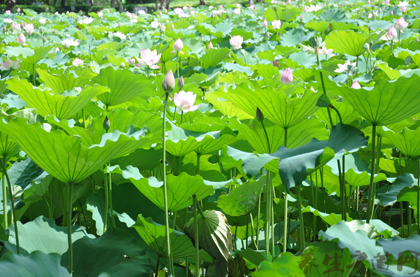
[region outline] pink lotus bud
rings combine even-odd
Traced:
[[[290,68],[287,68],[283,73],[280,78],[280,80],[282,84],[289,85],[293,80],[293,76],[291,70],[290,72]]]
[[[394,40],[398,37],[396,36],[398,36],[397,31],[394,26],[391,26],[386,35],[389,38],[387,39]]]
[[[208,45],[208,49],[212,49],[213,47],[213,45],[211,41],[210,41]]]
[[[174,24],[171,24],[170,28],[172,29],[170,30],[174,30],[175,29]]]
[[[172,71],[172,69],[170,69],[164,78],[162,83],[162,87],[165,92],[165,93],[169,93],[173,91],[175,87],[175,79],[174,75]]]
[[[229,41],[233,49],[238,50],[236,49],[240,49],[243,47],[241,46],[243,42],[243,37],[238,35],[239,36],[235,36],[231,37]]]
[[[184,80],[183,76],[181,76],[178,81],[178,86],[181,90],[183,88],[185,83],[184,84]]]
[[[179,37],[174,44],[174,50],[178,52],[182,50],[184,45],[183,44],[182,40]]]
[[[221,5],[219,5],[219,9],[222,10],[223,10],[223,6]]]
[[[400,7],[400,11],[403,12],[407,12],[407,9],[405,5],[404,5]]]
[[[21,11],[21,10],[18,6],[17,11],[19,14]]]
[[[135,59],[129,59],[128,62],[129,65],[134,65],[136,61]]]
[[[55,15],[58,15],[60,13],[56,12],[55,11]]]
[[[398,30],[403,30],[407,28],[408,24],[409,23],[405,21],[403,16],[402,18],[401,16],[401,18],[397,20],[395,28]]]
[[[162,16],[162,11],[159,10],[158,15],[161,16]]]
[[[275,59],[273,62],[273,66],[274,66],[279,68],[280,66],[280,65]]]
[[[265,18],[262,24],[265,28],[266,27],[268,26],[267,20]]]
[[[352,84],[351,88],[356,89],[361,89],[361,87],[359,83],[358,84],[357,80],[354,80],[353,84]]]
[[[371,4],[371,1],[369,0],[367,2],[367,4]]]
[[[24,34],[22,32],[17,39],[17,42],[21,45],[25,43],[26,42],[26,38]]]
[[[300,17],[300,21],[303,21],[304,20],[303,13]]]
[[[45,43],[47,39],[45,35],[44,35],[42,39],[44,43]]]
[[[11,11],[9,10],[7,10],[6,9],[5,14],[10,15],[11,13]]]
[[[393,16],[394,14],[393,10],[390,11],[390,16]]]
[[[165,32],[166,30],[166,28],[164,24],[161,24],[160,28],[161,32]]]

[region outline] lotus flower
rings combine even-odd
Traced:
[[[237,9],[234,9],[233,13],[237,15],[241,14],[240,13],[240,8],[235,8]]]
[[[199,108],[200,104],[198,105],[194,105],[194,103],[196,99],[196,95],[191,92],[192,91],[186,92],[182,90],[178,93],[175,93],[174,98],[174,102],[176,106],[184,112],[193,111],[197,110]]]
[[[126,35],[121,32],[117,31],[119,32],[116,32],[115,31],[114,36],[120,38],[121,40],[125,40],[126,39]]]
[[[401,31],[407,28],[408,26],[408,22],[405,21],[404,17],[401,17],[401,18],[397,20],[395,28],[396,28],[396,29]]]
[[[212,49],[213,47],[213,45],[211,41],[210,41],[208,45],[208,49]]]
[[[331,55],[333,51],[333,49],[327,49],[324,45],[319,51],[320,54],[325,55]]]
[[[157,54],[157,50],[156,49],[152,51],[149,49],[144,50],[144,48],[141,52],[141,60],[137,58],[136,58],[139,63],[139,64],[143,64],[148,66],[152,69],[159,69],[160,67],[155,64],[159,62],[161,55],[162,54]]]
[[[20,45],[25,44],[26,40],[26,38],[24,34],[22,32],[17,39],[17,41]]]
[[[358,84],[357,80],[354,80],[353,84],[352,84],[351,88],[356,89],[361,89],[361,87],[359,83]]]
[[[280,78],[281,83],[287,85],[289,85],[293,80],[293,76],[291,71],[290,68],[287,68],[283,73]]]
[[[235,36],[231,37],[229,41],[231,45],[233,48],[234,49],[240,49],[243,47],[241,46],[243,42],[243,37],[238,35],[239,36]]]
[[[281,27],[281,21],[279,20],[274,20],[273,22],[272,20],[272,25],[274,29],[280,29]]]
[[[165,32],[166,30],[166,28],[164,24],[161,24],[160,27],[161,32]]]
[[[1,64],[0,69],[0,70],[4,70],[17,69],[20,67],[19,63],[21,62],[18,60],[13,60],[7,59],[6,61]]]
[[[34,30],[34,25],[32,24],[27,24],[24,26],[24,29],[30,36]]]
[[[265,18],[262,24],[265,28],[266,27],[268,26],[267,20]]]
[[[352,63],[351,64],[349,60],[346,60],[348,61],[343,64],[338,64],[339,69],[334,70],[334,72],[340,73],[345,72],[349,73],[351,69],[356,66],[356,62]]]
[[[46,22],[47,22],[45,18],[40,18],[39,21],[41,24],[46,24]]]
[[[159,27],[159,23],[156,21],[152,21],[150,25],[152,28],[155,28]]]
[[[70,46],[78,46],[79,44],[78,40],[74,40],[73,38],[68,38],[70,39],[65,39],[61,42],[64,46],[66,48]]]
[[[78,58],[76,58],[72,61],[72,65],[74,66],[78,66],[83,64],[84,62],[84,61]]]
[[[90,17],[88,18],[83,19],[77,22],[80,24],[86,24],[86,25],[91,23],[93,22],[93,18]]]
[[[97,13],[98,17],[103,17],[103,12],[98,11],[100,12]]]
[[[179,37],[174,44],[174,50],[178,52],[182,50],[184,45],[183,44],[182,40]]]

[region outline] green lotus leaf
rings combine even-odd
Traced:
[[[223,48],[217,49],[214,48],[207,50],[205,54],[200,57],[200,62],[204,68],[207,68],[216,66],[222,61],[229,56],[230,50],[227,48]]]
[[[346,222],[342,221],[330,227],[326,232],[320,230],[320,237],[324,240],[333,240],[338,239],[338,244],[340,248],[348,248],[353,256],[375,270],[376,268],[376,262],[378,257],[383,257],[387,260],[391,260],[382,247],[377,245],[377,240],[370,237],[375,233],[375,229],[372,225],[364,224],[359,220],[354,220],[350,222]],[[408,266],[401,267],[396,264],[390,264],[385,268],[381,268],[379,273],[394,276],[406,276],[414,270]]]
[[[47,276],[66,277],[71,277],[67,269],[61,266],[60,261],[60,257],[57,253],[46,254],[40,251],[36,251],[26,256],[20,255],[10,252],[4,255],[0,260],[0,270],[4,276],[25,277],[43,277]]]
[[[300,44],[304,41],[307,40],[307,35],[305,31],[301,29],[297,28],[296,29],[290,30],[286,32],[287,33],[281,35],[280,40],[281,44],[285,46],[292,46],[294,47]]]
[[[7,81],[10,90],[19,95],[21,99],[25,101],[29,107],[37,109],[38,113],[43,116],[54,115],[59,119],[66,119],[71,117],[81,110],[96,96],[109,90],[102,86],[94,86],[79,90],[74,90],[69,92],[69,95],[52,94],[47,90],[38,89],[25,80],[21,80],[18,78],[14,78]]]
[[[341,21],[346,20],[348,19],[345,12],[343,10],[337,8],[333,9],[326,10],[318,17],[321,19],[327,20],[328,19],[333,21],[333,22],[337,21]]]
[[[193,218],[183,227],[185,232],[193,241],[195,237],[195,225],[198,225],[198,232],[200,247],[204,249],[211,257],[217,260],[221,259],[227,261],[230,259],[233,250],[232,237],[227,220],[224,214],[219,211],[209,210],[204,212],[205,218],[199,216],[196,223]]]
[[[224,146],[221,150],[219,159],[223,166],[224,170],[227,170],[231,168],[237,168],[241,173],[244,177],[248,175],[253,176],[257,175],[260,169],[270,162],[277,159],[276,157],[268,154],[259,154],[251,153],[239,150],[228,146]]]
[[[82,138],[75,136],[68,136],[61,130],[48,132],[41,128],[41,123],[31,124],[27,124],[26,120],[18,117],[9,121],[8,123],[0,122],[2,129],[11,136],[37,165],[59,180],[65,183],[71,182],[76,183],[81,181],[92,174],[113,158],[126,155],[143,145],[147,145],[151,136],[145,129],[139,130],[131,127],[126,134],[116,130],[112,133],[104,134],[100,143],[88,147],[82,144]],[[32,134],[29,136],[22,136],[22,134]]]
[[[51,46],[48,46],[44,47],[40,47],[33,49],[35,54],[22,58],[22,62],[27,63],[33,65],[37,63],[46,57],[49,52],[53,47]]]
[[[256,115],[251,115],[247,113],[241,109],[237,107],[234,103],[223,98],[225,94],[224,89],[223,87],[219,87],[216,91],[206,93],[205,97],[212,105],[222,113],[230,116],[231,117],[238,117],[239,120],[250,119],[254,118],[255,116]]]
[[[328,141],[321,141],[314,139],[306,145],[292,149],[281,147],[275,153],[271,154],[281,159],[279,166],[279,171],[282,181],[288,191],[292,187],[298,186],[306,179],[308,174],[314,171],[332,159],[341,157],[346,152],[353,152],[358,151],[360,147],[367,146],[368,138],[360,131],[354,127],[347,125],[339,124],[336,126],[332,127]]]
[[[19,154],[20,149],[19,145],[15,142],[14,143],[13,139],[9,137],[9,135],[3,132],[0,132],[0,153],[1,157],[5,157],[8,159]]]
[[[37,73],[39,74],[39,78],[44,82],[47,87],[51,89],[54,94],[59,94],[65,91],[73,89],[77,87],[84,88],[89,85],[92,85],[92,82],[84,77],[79,77],[70,71],[66,70],[60,75],[55,76],[50,74],[45,70],[41,69],[36,69]]]
[[[123,109],[116,109],[111,111],[103,111],[100,116],[93,118],[88,129],[85,129],[81,127],[75,126],[73,120],[66,121],[66,120],[59,121],[59,122],[51,117],[47,117],[48,122],[56,125],[65,130],[67,134],[80,136],[84,145],[88,147],[88,146],[99,143],[102,139],[102,136],[107,133],[111,133],[117,130],[123,132],[125,132],[132,126],[139,128],[143,128],[145,127],[152,132],[153,136],[149,141],[148,146],[144,145],[145,148],[155,143],[159,142],[158,136],[161,137],[162,123],[162,118],[154,114],[138,110],[134,112]],[[109,120],[110,124],[108,132],[106,132],[103,126],[106,116]]]
[[[391,130],[385,131],[385,136],[394,146],[398,148],[399,151],[405,156],[414,158],[420,156],[420,128],[413,130],[407,128],[403,128],[402,132],[394,132]]]
[[[252,276],[258,277],[275,276],[293,276],[302,277],[306,276],[302,270],[299,266],[298,261],[299,263],[299,257],[295,257],[292,253],[286,252],[277,257],[273,262],[263,261],[258,268],[253,274]]]
[[[159,256],[163,257],[167,257],[167,253],[166,236],[165,226],[156,223],[151,220],[151,218],[143,218],[142,215],[138,215],[136,223],[133,227],[141,237]],[[170,236],[172,255],[175,258],[183,258],[194,255],[195,249],[189,237],[183,233],[172,229],[170,229]]]
[[[293,20],[298,16],[301,14],[302,9],[298,8],[294,8],[288,7],[284,9],[280,6],[275,6],[277,7],[271,7],[265,10],[264,14],[267,20],[270,21],[279,20],[284,21],[288,21]]]
[[[114,106],[123,103],[132,99],[137,96],[141,95],[145,98],[155,95],[154,85],[150,82],[146,76],[142,75],[134,75],[131,71],[127,70],[116,70],[111,67],[107,67],[102,69],[98,75],[91,80],[104,86],[108,87],[111,91],[98,96],[98,99],[102,101],[106,106]]]
[[[265,178],[263,175],[258,181],[250,180],[233,189],[228,195],[220,195],[217,201],[219,207],[227,214],[231,216],[239,216],[246,215],[252,212],[257,202],[263,187],[265,183]]]
[[[324,78],[325,81],[335,87],[337,93],[342,95],[344,100],[348,102],[356,111],[372,124],[377,125],[388,125],[399,122],[420,112],[420,91],[414,88],[420,87],[420,76],[414,75],[410,78],[400,77],[398,80],[390,82],[382,78],[378,80],[373,89],[354,89],[337,85],[328,78]]]
[[[414,253],[418,251],[418,246],[420,242],[420,238],[419,235],[414,235],[408,238],[394,237],[391,239],[387,239],[382,237],[377,240],[378,244],[380,244],[386,252],[391,253],[395,259],[400,257],[402,253],[410,251],[410,252]]]
[[[167,191],[168,207],[169,211],[173,212],[181,210],[190,206],[193,204],[192,196],[196,195],[197,200],[199,201],[212,194],[213,194],[215,187],[212,185],[223,186],[229,182],[212,182],[206,185],[206,181],[200,176],[191,176],[185,173],[181,173],[179,176],[169,175],[167,177]],[[164,210],[164,203],[163,182],[159,181],[154,177],[144,178],[140,173],[137,168],[129,167],[121,172],[123,177],[130,180],[140,191],[144,195],[157,206],[163,210]]]
[[[318,210],[310,206],[307,206],[302,208],[302,213],[311,213],[316,216],[320,217],[324,222],[331,226],[335,224],[336,224],[342,220],[342,216],[341,214],[329,213],[325,213]],[[347,218],[348,220],[352,220],[352,218],[347,213]]]
[[[275,91],[273,88],[267,87],[261,88],[257,92],[248,87],[248,83],[242,83],[234,89],[230,88],[227,93],[223,94],[222,97],[230,101],[235,105],[250,115],[255,117],[257,108],[258,107],[266,118],[278,125],[284,128],[289,128],[301,122],[315,112],[318,108],[316,105],[318,99],[321,95],[321,93],[315,93],[310,90],[306,90],[301,97],[293,97],[288,98],[284,92]],[[287,92],[292,96],[296,90],[296,92],[300,91],[300,87],[292,87]]]
[[[416,187],[417,181],[412,174],[405,173],[398,176],[391,185],[384,185],[380,187],[377,191],[377,196],[376,196],[379,200],[379,205],[384,206],[391,206],[398,201],[402,201],[400,199],[404,192],[406,188],[411,188]],[[414,204],[417,201],[413,201]]]
[[[299,265],[304,270],[305,276],[318,277],[316,276],[341,277],[349,277],[355,265],[355,261],[350,253],[347,249],[341,250],[336,243],[323,241],[325,242],[318,242],[306,248],[300,256],[301,259]]]
[[[334,31],[329,34],[326,38],[326,48],[333,48],[334,52],[338,52],[342,54],[346,54],[352,56],[358,56],[362,55],[366,51],[363,47],[366,42],[366,38],[363,34],[355,32],[351,30],[344,31]]]

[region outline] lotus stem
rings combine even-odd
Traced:
[[[316,193],[316,189],[314,184],[312,180],[312,174],[310,174],[310,178],[311,186],[312,198],[313,206],[316,210],[316,198],[317,200]],[[313,216],[313,241],[316,241],[316,217],[314,213]]]
[[[6,168],[6,161],[7,163],[6,155],[3,155],[3,164],[2,162],[3,169],[3,173],[6,178],[9,192],[10,202],[13,223],[15,228],[16,242],[17,254],[20,254],[19,240],[18,229],[17,219],[16,217],[14,205],[14,201],[13,197],[11,184]]]
[[[417,189],[417,234],[420,234],[420,158],[419,160],[418,176]]]
[[[105,233],[107,230],[108,222],[109,204],[109,188],[108,177],[106,173],[105,175],[104,181],[105,197],[105,202],[104,219],[104,223],[103,232]]]
[[[67,188],[68,199],[67,204],[67,236],[68,240],[69,268],[69,272],[72,276],[73,270],[73,256],[72,235],[71,227],[72,215],[72,198],[73,182],[69,182]]]
[[[257,215],[256,233],[256,248],[258,251],[259,247],[259,223],[261,211],[261,194],[260,192],[258,200]]]
[[[284,205],[284,230],[283,247],[283,251],[284,253],[287,252],[287,247],[288,231],[287,216],[288,202],[287,197],[288,199],[288,193],[286,189],[285,188]],[[284,127],[284,147],[287,147],[287,132],[288,128],[286,127]]]
[[[195,226],[194,225],[195,231],[195,243],[196,259],[195,272],[196,272],[195,276],[199,277],[200,275],[200,267],[199,248],[199,236],[198,231],[199,233],[198,222],[198,216],[197,212],[199,208],[199,206],[197,202],[196,195],[193,195],[194,212],[194,216]],[[236,237],[236,232],[235,235]]]
[[[321,82],[324,95],[325,93],[326,95],[326,91],[323,77],[322,71],[319,71]],[[327,109],[327,110],[330,122],[330,125],[332,128],[333,124],[333,123],[330,110],[328,106]],[[317,63],[319,68],[321,69],[319,57],[319,55],[316,55],[317,59]]]
[[[82,211],[83,216],[84,218],[86,229],[87,230],[89,230],[89,225],[88,227],[87,219],[86,215],[85,210],[81,201],[79,199],[78,201],[79,205]]]
[[[374,200],[375,196],[374,193],[375,189],[374,184],[374,178],[375,168],[376,162],[375,164],[376,144],[376,124],[372,124],[372,149],[371,166],[370,185],[369,184],[368,204],[366,222],[369,223],[371,218],[372,218],[374,206]]]
[[[200,159],[201,155],[199,153],[195,153],[197,154],[197,158],[196,171],[196,175],[199,175],[200,173]]]
[[[388,224],[390,227],[391,223],[393,209],[393,205],[391,205],[389,213]]]
[[[163,162],[162,160],[163,166],[163,174],[164,200],[165,218],[166,240],[168,256],[168,270],[169,275],[175,276],[171,247],[169,227],[169,214],[167,194],[166,168],[166,112],[168,107],[168,103],[169,93],[165,93],[164,107],[163,114],[163,130],[162,134],[163,146]]]
[[[297,188],[297,195],[298,207],[300,226],[300,248],[302,252],[305,248],[305,234],[303,216],[301,204],[300,187],[299,185]]]
[[[258,245],[256,243],[254,236],[254,226],[252,212],[250,214],[251,231],[251,240],[254,245],[255,249],[258,250]]]
[[[109,183],[109,201],[111,216],[112,227],[115,229],[116,228],[114,216],[113,203],[112,185],[112,174],[113,173],[109,172],[109,179],[108,177]],[[109,168],[111,165],[111,163],[109,163]]]
[[[33,64],[33,74],[32,78],[33,86],[36,86],[36,78],[35,73],[36,75],[35,67],[36,69],[35,64]]]
[[[179,52],[177,50],[177,76],[178,78],[177,77],[178,81],[180,77],[180,71],[179,66],[180,60],[179,56]]]
[[[6,178],[4,172],[4,168],[3,170],[2,186],[3,200],[3,207],[4,225],[4,226],[5,231],[8,227],[8,216],[7,199],[7,191]]]
[[[339,118],[340,123],[344,124],[343,123],[343,121],[340,113],[337,108],[336,108],[332,105],[330,105],[330,108],[334,110],[337,114]]]
[[[343,181],[341,167],[340,161],[341,160],[337,159],[337,162],[339,174],[339,179],[341,199],[341,204],[342,220],[347,221],[346,214],[345,192],[344,191],[345,189]]]
[[[184,112],[182,110],[181,115],[181,119],[180,124],[184,123],[183,122],[183,116]]]
[[[158,256],[156,266],[156,268],[155,275],[158,276],[159,268],[160,260],[161,256],[159,254]]]
[[[404,237],[404,218],[403,214],[404,216],[403,207],[403,202],[398,203],[400,204],[400,211],[401,227],[401,237]]]

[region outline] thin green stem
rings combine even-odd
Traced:
[[[340,194],[341,200],[341,204],[342,220],[347,221],[346,214],[345,192],[344,191],[345,189],[343,181],[341,168],[341,164],[339,159],[337,159],[337,162],[339,174]]]
[[[104,219],[104,223],[103,232],[105,233],[107,230],[108,222],[109,204],[109,188],[108,177],[106,173],[105,175],[104,181],[105,197],[105,202]]]
[[[393,209],[393,205],[391,205],[389,213],[388,224],[390,226],[391,226],[391,222]]]
[[[112,226],[114,229],[116,228],[114,214],[113,205],[113,201],[112,184],[112,174],[113,173],[109,172],[109,179],[108,177],[109,183],[109,201],[111,216],[111,220]],[[111,163],[109,163],[109,168],[111,165]]]
[[[6,164],[7,160],[6,155],[3,155],[3,164],[2,162],[3,169],[3,173],[6,178],[7,182],[8,192],[9,192],[10,204],[13,222],[15,230],[17,254],[20,254],[19,238],[18,231],[18,227],[17,220],[15,212],[13,195],[12,190],[11,184],[6,168]]]
[[[188,257],[186,257],[186,269],[185,267],[186,277],[190,276],[189,275],[189,268]]]
[[[417,234],[420,234],[420,160],[419,158],[418,174],[417,191]]]
[[[403,202],[398,203],[400,204],[400,212],[401,228],[401,237],[404,237],[404,217],[403,206]]]
[[[8,229],[8,216],[7,199],[7,188],[5,175],[3,170],[2,186],[3,200],[3,208],[4,224],[4,228],[5,230]]]
[[[72,234],[71,228],[72,214],[72,197],[73,183],[69,182],[67,186],[68,201],[67,202],[67,236],[68,240],[69,268],[69,272],[72,276],[73,270],[73,255]]]
[[[36,74],[35,68],[36,68],[35,64],[33,64],[33,73],[32,80],[33,86],[36,86],[36,78],[35,74]]]
[[[257,215],[256,233],[256,248],[258,251],[259,247],[259,226],[261,210],[261,194],[260,192],[258,200]]]
[[[199,153],[195,153],[197,154],[196,169],[196,175],[199,175],[200,173],[200,159],[201,155]]]
[[[177,76],[179,81],[180,75],[180,71],[179,66],[180,60],[179,56],[179,52],[177,50]]]
[[[258,250],[258,247],[255,240],[254,235],[254,228],[255,228],[254,226],[252,212],[250,214],[251,231],[251,237],[252,243],[253,243],[256,250]]]
[[[195,230],[195,240],[196,260],[195,270],[196,274],[194,274],[198,277],[200,276],[200,267],[199,248],[199,238],[198,219],[198,213],[199,204],[198,206],[196,195],[193,195],[194,212]],[[235,235],[236,237],[236,232]]]
[[[159,254],[158,256],[156,266],[155,276],[158,276],[159,268],[160,260],[161,256]]]
[[[82,110],[83,124],[84,129],[87,129],[85,116],[85,112],[83,108]]]
[[[269,140],[268,134],[267,132],[264,124],[262,120],[261,123],[261,124],[263,128],[264,133],[266,138],[267,146],[268,153],[271,154],[271,148]]]
[[[297,195],[298,207],[300,226],[300,247],[301,251],[303,251],[305,247],[305,233],[303,217],[302,209],[301,205],[300,186],[297,186]]]
[[[44,202],[46,207],[47,207],[48,213],[49,218],[53,218],[52,214],[53,214],[51,207],[48,201],[44,195],[43,194],[42,198]]]
[[[83,215],[86,228],[86,230],[89,230],[89,227],[87,221],[86,213],[83,205],[81,201],[79,199],[78,201],[79,205],[82,211],[82,213]]]
[[[374,201],[375,197],[374,193],[375,189],[374,184],[374,178],[375,168],[376,162],[375,164],[376,144],[376,124],[372,124],[372,150],[371,165],[371,169],[370,182],[369,189],[368,204],[366,222],[369,223],[371,218],[372,218],[374,207]]]
[[[316,200],[317,196],[316,195],[316,188],[313,182],[312,178],[312,174],[310,174],[310,178],[311,186],[312,198],[313,206],[316,210],[317,209]],[[314,213],[313,216],[313,241],[316,241],[316,235],[317,231],[316,230],[316,218],[317,218]]]
[[[184,112],[182,110],[181,112],[181,119],[180,124],[184,123],[183,122],[183,116]]]
[[[324,95],[325,94],[326,94],[325,84],[324,81],[322,72],[321,70],[319,71],[322,87]],[[330,121],[330,125],[332,128],[333,124],[333,123],[330,110],[328,106],[327,109],[327,110]],[[317,59],[317,63],[319,68],[321,69],[319,57],[320,56],[316,55]]]
[[[163,130],[162,134],[163,146],[163,174],[164,200],[165,218],[166,240],[168,256],[168,270],[169,275],[175,276],[172,254],[170,238],[169,225],[169,214],[167,194],[166,167],[166,112],[168,107],[168,103],[169,93],[165,93],[164,107],[163,114]]]
[[[288,232],[288,226],[287,222],[288,216],[287,218],[288,200],[288,193],[286,188],[285,187],[284,204],[284,228],[283,247],[283,251],[284,253],[287,252],[287,248]],[[284,147],[287,147],[287,131],[289,129],[285,127],[284,130]]]
[[[343,121],[341,115],[338,110],[337,108],[336,108],[332,105],[330,105],[330,108],[334,110],[337,114],[339,118],[341,124],[342,123],[343,125]]]

